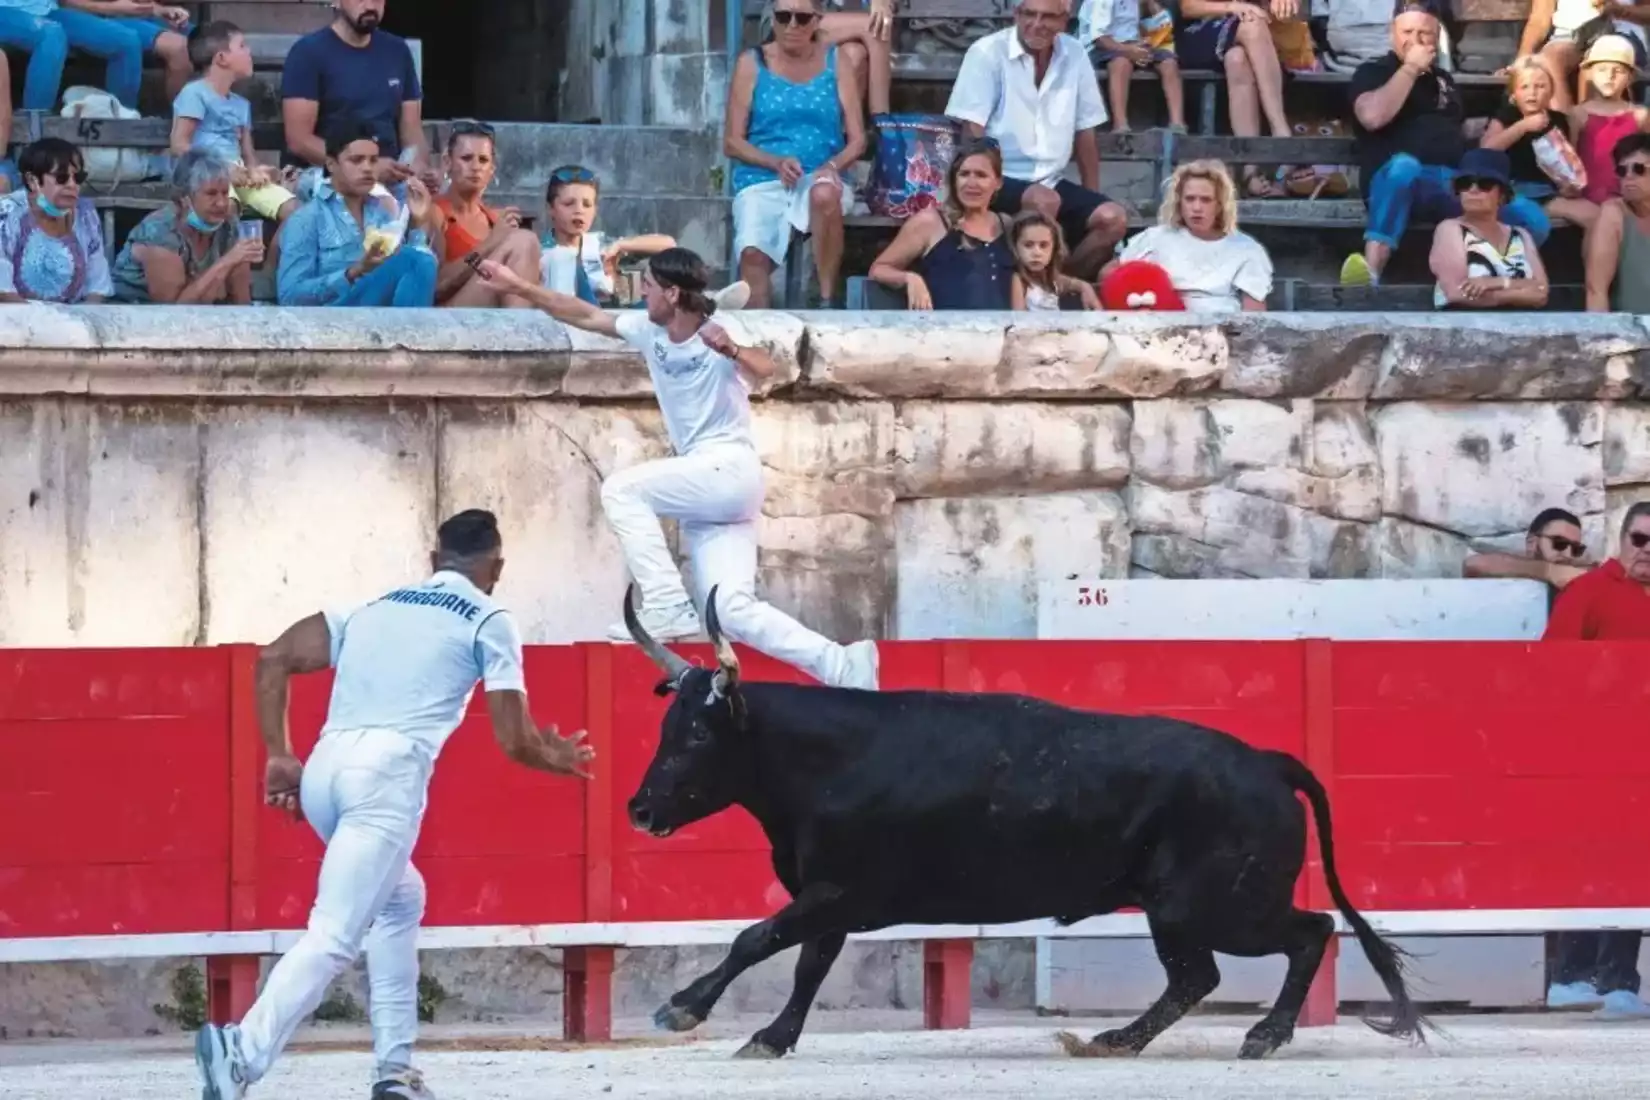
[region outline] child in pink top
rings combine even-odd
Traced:
[[[1650,131],[1650,109],[1632,104],[1628,99],[1633,80],[1638,73],[1637,59],[1631,41],[1619,35],[1604,35],[1595,40],[1581,64],[1581,73],[1586,85],[1585,99],[1569,111],[1572,133],[1576,134],[1575,148],[1586,169],[1588,178],[1584,196],[1589,202],[1600,203],[1620,192],[1612,153],[1616,143],[1633,132]]]

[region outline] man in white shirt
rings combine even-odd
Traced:
[[[602,484],[601,501],[643,600],[639,617],[646,632],[662,642],[697,635],[702,629],[697,609],[716,588],[718,617],[728,637],[799,668],[826,685],[876,690],[879,652],[871,640],[841,646],[756,598],[757,529],[763,498],[762,466],[751,437],[748,389],[741,371],[766,379],[776,368],[767,350],[751,345],[736,319],[708,322],[717,306],[707,293],[707,269],[696,253],[678,246],[653,256],[641,283],[646,310],[611,314],[580,299],[526,283],[509,268],[484,260],[477,267],[484,279],[524,298],[564,324],[626,341],[644,354],[675,456],[616,470]],[[690,600],[659,525],[661,516],[678,519],[698,598]],[[622,621],[608,632],[615,642],[632,640]]]
[[[1010,214],[1034,208],[1058,220],[1071,253],[1067,273],[1092,282],[1105,259],[1127,230],[1127,210],[1099,192],[1100,159],[1096,128],[1108,120],[1095,71],[1081,45],[1064,31],[1070,20],[1070,0],[1017,0],[1013,26],[976,41],[966,52],[945,113],[963,123],[967,136],[995,139],[1002,152],[1005,179],[992,208]],[[1081,185],[1063,177],[1075,154]]]
[[[423,879],[410,861],[426,804],[427,787],[438,754],[461,720],[478,679],[483,682],[495,736],[510,759],[537,770],[589,778],[584,766],[594,757],[581,732],[562,739],[553,725],[537,731],[529,712],[523,676],[522,642],[510,615],[490,598],[504,564],[496,518],[488,511],[469,509],[441,524],[429,580],[393,591],[355,610],[316,613],[294,624],[260,653],[256,677],[258,719],[267,751],[266,802],[302,814],[327,843],[306,933],[272,970],[259,997],[239,1026],[205,1026],[196,1037],[196,1059],[204,1080],[203,1100],[240,1100],[249,1086],[264,1077],[299,1025],[315,1011],[329,985],[366,948],[375,1061],[372,1100],[431,1100],[410,1058],[417,1028],[417,937],[425,900]],[[294,756],[287,728],[288,679],[331,666],[336,671],[326,724],[306,765]]]

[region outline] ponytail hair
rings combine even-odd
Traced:
[[[715,313],[716,304],[708,295],[709,270],[703,260],[693,251],[682,247],[673,247],[655,254],[649,262],[648,268],[655,282],[661,286],[678,290],[678,308],[708,318]]]

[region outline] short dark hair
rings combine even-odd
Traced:
[[[1549,525],[1555,522],[1563,522],[1581,528],[1581,521],[1576,515],[1562,508],[1550,507],[1537,514],[1530,524],[1527,533],[1531,537],[1537,536]]]
[[[467,509],[450,517],[438,527],[438,550],[443,558],[467,559],[496,551],[503,545],[495,513],[484,509]]]
[[[1634,522],[1641,517],[1650,516],[1650,501],[1639,501],[1630,506],[1623,518],[1620,529],[1620,536],[1625,537],[1630,530]]]
[[[48,137],[35,141],[24,148],[17,160],[18,173],[23,177],[32,176],[38,179],[65,169],[84,170],[84,160],[82,152],[77,146],[62,138]]]
[[[692,250],[679,246],[666,249],[654,255],[648,262],[648,269],[654,280],[662,286],[674,288],[680,292],[678,304],[679,308],[708,317],[714,314],[716,306],[706,293],[709,279],[709,270],[703,260]]]
[[[377,145],[382,145],[379,135],[371,125],[363,120],[351,117],[343,119],[328,127],[324,137],[326,155],[330,159],[335,159],[350,145],[358,141],[369,141]]]
[[[1612,158],[1615,164],[1619,165],[1635,154],[1650,154],[1650,133],[1640,132],[1634,132],[1620,139],[1612,148]]]
[[[209,69],[218,53],[229,48],[233,37],[244,32],[235,23],[225,20],[213,20],[202,25],[191,34],[188,45],[188,54],[192,65],[197,72],[204,72]]]

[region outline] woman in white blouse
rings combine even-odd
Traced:
[[[1235,184],[1224,165],[1216,160],[1198,160],[1178,166],[1169,179],[1157,226],[1150,227],[1123,243],[1115,262],[1146,261],[1162,267],[1190,312],[1264,311],[1273,283],[1273,266],[1264,246],[1237,229],[1237,201]]]

